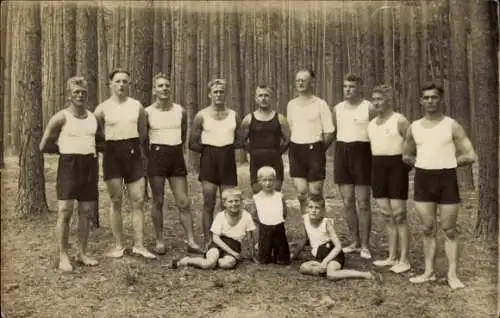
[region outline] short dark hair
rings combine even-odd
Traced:
[[[170,80],[167,74],[162,72],[160,72],[155,75],[154,76],[152,82],[153,82],[153,86],[155,85],[157,80],[160,79],[164,79],[168,81],[170,85]]]
[[[114,77],[117,73],[122,73],[126,74],[130,77],[131,75],[129,71],[125,69],[121,68],[115,68],[109,73],[109,77],[108,77],[110,81],[112,81]]]
[[[364,84],[362,78],[358,75],[353,73],[349,73],[345,76],[344,80],[347,81],[351,82],[355,82],[360,85]]]
[[[272,87],[266,84],[261,84],[256,87],[255,91],[257,91],[257,89],[260,89],[267,90],[267,91],[270,95],[274,94],[274,91]]]
[[[225,89],[226,85],[226,80],[221,78],[216,78],[212,80],[208,83],[208,91],[210,92],[213,86],[220,85],[222,85]]]
[[[390,85],[386,84],[382,84],[377,86],[372,90],[372,93],[378,93],[382,95],[387,99],[393,99],[394,91],[392,87]]]
[[[325,200],[323,196],[319,194],[310,194],[308,198],[309,203],[310,202],[313,202],[318,204],[322,207],[320,208],[325,208],[326,204],[325,205]]]
[[[443,96],[444,92],[444,88],[443,87],[440,83],[430,81],[432,82],[427,82],[422,85],[421,89],[421,93],[422,95],[424,91],[431,90],[437,90],[440,96]]]
[[[315,74],[314,70],[311,69],[313,68],[302,68],[298,70],[296,74],[297,74],[301,72],[308,72],[310,75],[311,79],[314,79],[316,74]]]

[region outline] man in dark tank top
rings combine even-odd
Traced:
[[[288,123],[285,117],[274,110],[271,106],[273,95],[272,89],[269,86],[261,85],[256,88],[255,97],[255,101],[258,106],[257,110],[249,114],[243,119],[241,127],[242,131],[242,137],[245,141],[245,149],[250,153],[250,177],[253,190],[256,193],[260,191],[260,187],[257,178],[257,173],[258,169],[264,166],[271,166],[277,171],[276,190],[280,191],[284,177],[282,155],[286,150],[288,146],[290,138],[290,131]]]

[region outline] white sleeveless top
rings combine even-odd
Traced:
[[[275,191],[273,195],[269,196],[264,194],[260,192],[254,195],[253,197],[257,212],[258,218],[261,223],[265,225],[276,225],[284,222],[284,210],[281,192]]]
[[[181,128],[183,109],[179,104],[173,103],[170,110],[163,111],[155,107],[154,104],[145,109],[148,115],[149,133],[149,139],[151,144],[169,145],[174,146],[182,144],[182,132]]]
[[[344,142],[354,142],[358,141],[365,142],[369,142],[367,129],[369,122],[369,110],[372,106],[371,101],[363,100],[359,105],[353,108],[346,100],[336,105],[334,109],[336,115],[337,127],[337,140]]]
[[[368,134],[371,146],[372,155],[380,155],[384,156],[393,155],[398,155],[402,154],[403,143],[404,139],[401,135],[398,128],[398,122],[402,115],[395,112],[382,124],[378,125],[376,122],[378,117],[371,120],[368,126]]]
[[[311,254],[316,257],[318,248],[323,244],[332,241],[327,231],[326,224],[329,219],[325,217],[317,228],[316,228],[311,225],[309,215],[305,214],[303,216],[305,229],[311,246]],[[332,221],[333,223],[333,218]]]
[[[299,96],[298,97],[288,102],[287,109],[287,119],[289,123],[291,134],[290,140],[294,143],[299,144],[306,144],[315,143],[323,140],[322,133],[331,133],[335,130],[332,119],[332,115],[328,105],[324,100],[316,96],[313,96],[309,104],[304,105]]]
[[[453,120],[449,117],[445,116],[442,121],[432,128],[424,128],[421,123],[422,119],[414,121],[411,125],[412,132],[416,145],[416,160],[415,167],[423,169],[449,169],[457,167],[456,150],[453,140],[452,128]]]
[[[209,145],[219,147],[225,146],[233,144],[235,139],[236,119],[236,112],[228,108],[228,114],[226,118],[222,120],[216,120],[207,114],[203,114],[203,130],[201,134],[201,143],[204,145]]]
[[[110,98],[103,102],[97,107],[96,111],[102,109],[105,121],[105,140],[124,140],[134,138],[138,138],[139,136],[137,124],[138,124],[139,111],[142,106],[140,102],[132,98],[128,97],[126,101],[122,103],[117,103]]]
[[[60,154],[80,154],[84,155],[96,153],[95,136],[98,127],[96,118],[91,112],[87,111],[87,117],[82,119],[74,116],[67,110],[62,110],[65,119],[65,123],[60,132],[57,142]]]

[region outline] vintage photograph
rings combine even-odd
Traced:
[[[500,161],[499,0],[173,1],[37,1],[7,0],[0,3],[0,76],[1,318],[104,317],[322,318],[499,318],[499,167]]]

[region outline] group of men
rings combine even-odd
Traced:
[[[163,235],[163,207],[165,180],[169,181],[186,235],[186,245],[189,252],[203,252],[195,241],[182,146],[189,139],[189,149],[201,154],[199,178],[202,185],[203,199],[202,227],[205,247],[210,245],[210,227],[213,221],[217,192],[238,185],[235,155],[235,149],[244,148],[250,153],[250,177],[254,192],[258,192],[257,170],[264,166],[273,167],[277,174],[276,189],[281,189],[284,177],[283,154],[288,150],[290,173],[303,214],[308,195],[323,195],[323,185],[326,175],[326,152],[335,139],[334,177],[343,201],[346,219],[353,241],[343,249],[344,253],[359,252],[362,258],[371,259],[370,243],[371,211],[370,199],[372,194],[386,219],[389,242],[388,259],[374,261],[376,266],[390,266],[393,272],[400,273],[411,269],[408,257],[408,226],[406,220],[406,201],[408,197],[408,172],[415,166],[415,207],[425,228],[424,237],[425,272],[410,279],[414,284],[435,280],[436,230],[438,223],[446,235],[445,247],[449,262],[448,281],[452,288],[464,287],[456,275],[457,250],[456,239],[456,220],[460,201],[455,168],[460,165],[471,164],[475,159],[474,150],[462,127],[454,120],[443,114],[443,88],[434,82],[423,87],[420,103],[424,109],[424,117],[410,124],[404,116],[394,111],[392,100],[394,93],[391,87],[382,84],[373,90],[371,102],[363,98],[361,77],[350,74],[345,77],[343,89],[345,99],[331,110],[327,103],[313,93],[315,75],[312,70],[302,69],[296,73],[295,84],[298,95],[288,103],[286,117],[273,109],[273,90],[267,85],[259,85],[255,91],[256,110],[243,118],[225,103],[226,81],[217,78],[208,84],[209,106],[198,112],[193,120],[188,139],[186,111],[172,100],[169,78],[161,72],[153,78],[154,103],[145,108],[136,100],[128,96],[129,72],[118,68],[109,75],[111,97],[99,105],[93,114],[87,110],[87,85],[85,79],[78,77],[68,79],[67,86],[69,106],[50,118],[39,148],[46,152],[54,142],[58,145],[59,161],[57,181],[57,195],[59,202],[59,215],[57,225],[60,253],[59,269],[66,271],[73,270],[68,255],[68,230],[74,200],[79,201],[79,260],[86,265],[96,265],[97,261],[85,254],[89,223],[87,216],[97,198],[97,164],[96,135],[104,138],[103,163],[104,180],[111,200],[110,219],[115,245],[106,255],[117,258],[124,254],[121,208],[124,181],[131,201],[135,243],[131,252],[147,258],[157,257],[144,246],[144,215],[143,210],[145,178],[147,174],[152,191],[153,201],[151,212],[156,241],[154,253],[165,254]]]

